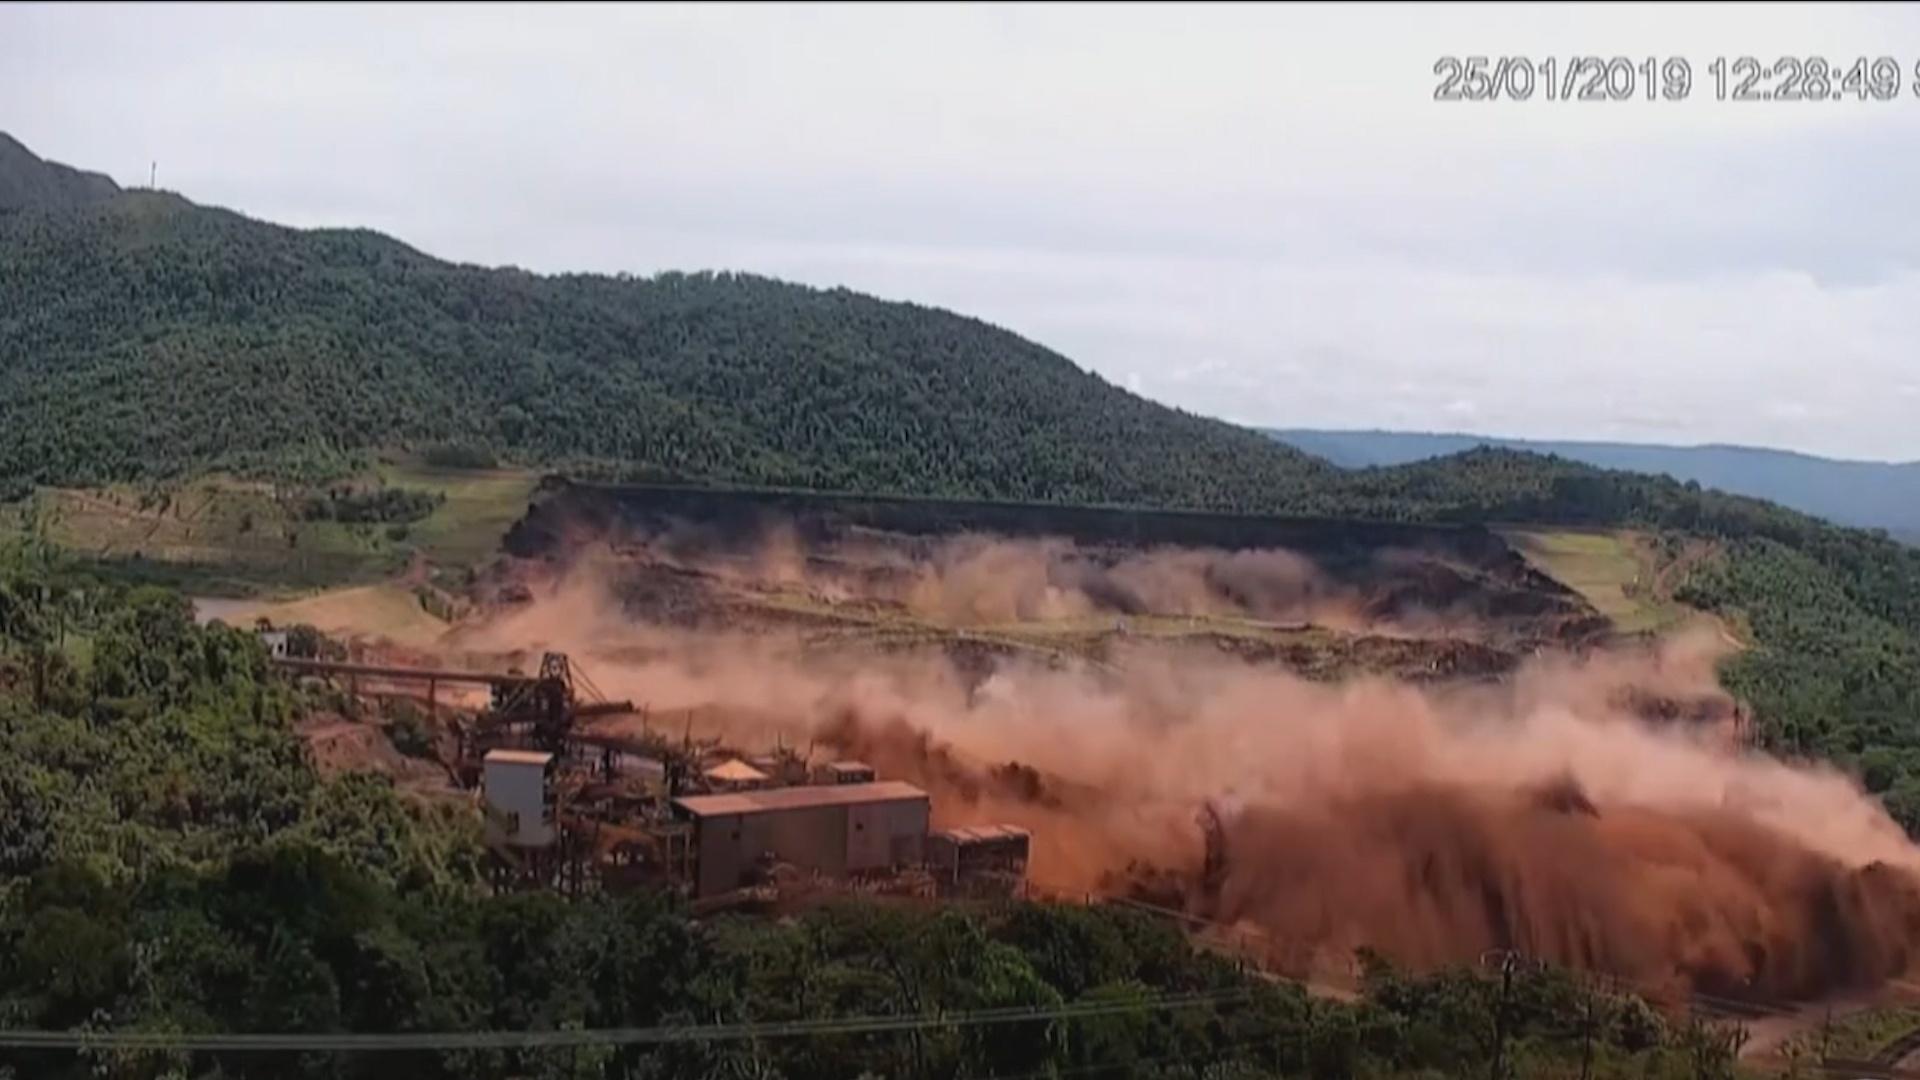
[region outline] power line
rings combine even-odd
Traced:
[[[1001,1080],[1048,1080],[1057,1077],[1109,1072],[1118,1068],[1138,1068],[1144,1066],[1175,1064],[1216,1063],[1244,1050],[1304,1040],[1311,1035],[1309,1031],[1295,1028],[1282,1033],[1240,1040],[1210,1049],[1199,1059],[1185,1052],[1171,1053],[1149,1057],[1125,1058],[1116,1057],[1109,1061],[1055,1067],[1007,1076]]]
[[[1172,1053],[1150,1057],[1125,1059],[1117,1058],[1105,1063],[1053,1066],[1027,1073],[1013,1074],[1001,1080],[1043,1080],[1047,1078],[1105,1072],[1118,1068],[1180,1063],[1215,1063],[1244,1050],[1286,1047],[1305,1047],[1316,1034],[1309,1021],[1290,1024],[1282,1029],[1229,1042],[1206,1050],[1198,1058],[1186,1053]],[[1391,1030],[1395,1025],[1394,1020],[1377,1019],[1356,1021],[1349,1030],[1358,1035],[1363,1032]]]
[[[1117,1002],[1089,1002],[1045,1008],[1025,1006],[906,1016],[872,1016],[814,1020],[573,1030],[392,1033],[186,1033],[143,1031],[80,1031],[0,1030],[0,1047],[22,1048],[205,1051],[384,1051],[527,1048],[722,1042],[809,1036],[865,1034],[941,1027],[980,1026],[1175,1010],[1251,999],[1256,989],[1245,989]]]

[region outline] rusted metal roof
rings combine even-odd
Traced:
[[[696,817],[727,816],[808,808],[929,799],[926,792],[910,784],[898,781],[883,781],[868,784],[846,785],[810,785],[749,792],[684,797],[674,800],[674,806]]]
[[[552,759],[554,755],[545,752],[507,749],[496,749],[486,752],[483,761],[489,764],[495,763],[546,766]]]
[[[744,783],[757,783],[769,779],[768,775],[739,759],[731,759],[704,771],[705,775],[711,779],[727,782]]]
[[[1028,830],[1018,826],[1004,825],[982,825],[958,827],[940,831],[933,835],[961,844],[1020,839],[1029,839],[1031,834]]]

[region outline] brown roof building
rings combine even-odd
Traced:
[[[696,896],[710,896],[746,885],[762,856],[835,877],[922,862],[930,817],[930,799],[923,790],[899,781],[869,783],[821,785],[687,797],[673,801],[678,813],[693,823],[697,863]]]

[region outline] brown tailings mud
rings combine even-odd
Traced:
[[[958,669],[945,654],[808,648],[792,633],[669,628],[635,622],[606,586],[606,571],[578,567],[525,605],[461,630],[449,646],[481,652],[558,649],[572,653],[609,695],[647,703],[656,722],[677,726],[694,709],[702,731],[752,746],[780,739],[823,755],[854,756],[933,792],[938,825],[1013,821],[1035,830],[1035,878],[1058,887],[1147,889],[1209,919],[1258,927],[1277,939],[1337,957],[1366,944],[1415,965],[1468,960],[1495,946],[1648,981],[1781,999],[1870,984],[1911,969],[1920,940],[1920,851],[1853,780],[1827,767],[1786,763],[1737,749],[1716,725],[1646,722],[1632,705],[1638,695],[1713,697],[1717,643],[1691,636],[1652,647],[1535,656],[1499,683],[1416,685],[1373,677],[1322,683],[1193,647],[1138,644],[1101,667],[997,659],[983,673]],[[989,593],[1016,613],[1044,612],[1058,586],[990,562],[978,585],[914,565],[900,569],[909,596],[931,579],[939,602]],[[1339,588],[1320,585],[1311,566],[1282,559],[1255,567],[1257,581],[1277,581],[1281,605],[1341,604]],[[796,579],[862,599],[858,581],[813,579],[802,557],[786,564]],[[1207,583],[1220,565],[1175,563],[1176,581]]]

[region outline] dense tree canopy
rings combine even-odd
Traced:
[[[102,205],[0,216],[0,480],[83,485],[224,466],[323,476],[372,447],[452,448],[540,463],[596,463],[645,475],[944,495],[1249,506],[1295,491],[1330,467],[1250,431],[1164,408],[1108,384],[1053,353],[984,323],[937,310],[738,275],[547,276],[442,263],[370,231],[289,230],[152,192],[130,192]]]

